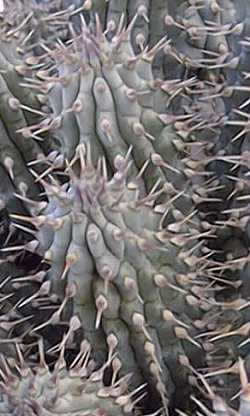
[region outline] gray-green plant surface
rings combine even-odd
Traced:
[[[1,82],[0,113],[2,126],[0,162],[3,180],[0,185],[2,206],[6,207],[10,220],[9,235],[3,239],[1,273],[3,300],[8,297],[8,308],[2,311],[3,320],[17,317],[24,323],[21,330],[35,337],[15,339],[9,325],[3,337],[17,346],[17,352],[4,348],[3,381],[9,373],[8,367],[21,360],[21,369],[39,359],[32,346],[42,336],[49,356],[60,355],[50,378],[64,380],[58,373],[65,347],[79,349],[79,337],[88,348],[77,357],[84,362],[83,380],[72,381],[67,371],[63,373],[67,387],[73,385],[72,396],[59,386],[51,390],[47,368],[43,380],[23,381],[29,372],[19,371],[18,392],[15,400],[11,384],[3,385],[3,409],[11,414],[95,414],[148,413],[152,410],[178,415],[231,415],[235,412],[225,404],[239,389],[238,374],[242,387],[239,415],[246,416],[248,409],[249,329],[249,295],[248,178],[249,174],[248,125],[248,54],[249,46],[248,31],[249,7],[247,1],[128,1],[85,1],[81,4],[63,4],[69,8],[60,13],[61,3],[51,5],[56,9],[52,16],[50,6],[33,4],[31,15],[23,25],[11,8],[14,3],[6,0],[0,49]],[[53,346],[51,335],[59,326],[69,328],[58,347]],[[27,252],[39,262],[22,276],[21,267]],[[62,29],[63,39],[54,40],[53,25]],[[105,367],[96,387],[94,369]],[[16,5],[23,8],[23,19],[29,16],[26,3],[18,1]],[[92,359],[89,373],[85,368],[91,354]],[[48,316],[39,319],[46,308],[50,309]],[[122,390],[118,377],[126,381]],[[13,227],[19,234],[17,243]]]

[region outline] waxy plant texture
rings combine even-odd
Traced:
[[[0,222],[0,336],[0,414],[18,416],[156,415],[245,416],[250,413],[249,362],[250,305],[249,262],[249,94],[250,8],[248,0],[178,0],[123,0],[47,1],[5,0],[0,19]]]

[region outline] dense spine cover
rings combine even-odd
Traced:
[[[2,127],[0,161],[3,180],[0,185],[2,206],[9,211],[10,231],[3,227],[1,257],[1,291],[8,301],[2,311],[2,337],[18,344],[26,360],[38,360],[30,346],[35,339],[26,336],[29,331],[36,337],[42,336],[50,352],[52,328],[60,328],[70,335],[70,345],[76,347],[75,341],[83,336],[91,345],[95,365],[109,367],[113,384],[118,375],[126,377],[133,372],[127,391],[135,392],[135,403],[130,406],[123,396],[115,403],[105,389],[107,408],[99,407],[99,398],[91,408],[87,397],[82,397],[80,412],[105,413],[138,412],[137,406],[147,409],[144,394],[155,399],[153,408],[163,407],[165,413],[179,407],[179,414],[210,414],[208,408],[212,399],[214,416],[235,414],[225,403],[239,388],[238,373],[243,387],[239,412],[243,416],[248,412],[249,322],[248,189],[249,152],[248,147],[248,52],[249,48],[248,29],[249,5],[244,0],[230,1],[93,1],[75,2],[75,8],[65,0],[66,11],[62,11],[60,2],[50,5],[32,3],[32,17],[23,25],[11,8],[14,2],[7,1],[0,47],[1,80],[0,114]],[[29,387],[25,401],[21,394],[25,373],[21,371],[19,395],[16,402],[9,385],[3,403],[9,412],[38,412],[39,405],[29,402]],[[24,256],[36,256],[36,266],[22,271]],[[63,40],[54,41],[53,23],[60,27]],[[23,20],[27,15],[26,2],[17,1],[17,7],[23,7]],[[16,351],[3,349],[4,356],[16,357]],[[21,327],[13,332],[13,319],[22,322]],[[76,410],[72,401],[65,411],[71,414]],[[191,408],[190,396],[198,410]],[[43,306],[49,315],[41,316]],[[26,337],[13,338],[18,332]]]

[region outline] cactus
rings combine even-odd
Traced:
[[[61,150],[69,160],[73,157],[76,147],[79,143],[91,141],[92,150],[95,154],[95,161],[103,152],[102,148],[108,149],[107,156],[112,160],[117,152],[125,154],[130,144],[134,146],[135,159],[138,170],[142,166],[151,151],[153,153],[152,141],[154,132],[158,137],[164,125],[159,116],[153,111],[157,94],[153,89],[157,89],[160,97],[161,90],[154,81],[151,70],[151,59],[162,45],[147,53],[140,58],[135,56],[130,45],[129,39],[131,27],[126,30],[121,27],[121,33],[117,33],[117,41],[114,45],[105,38],[99,25],[95,35],[86,27],[81,35],[84,46],[80,46],[80,39],[76,38],[72,46],[67,48],[58,48],[50,53],[52,59],[51,66],[57,65],[58,71],[58,76],[47,70],[38,71],[37,76],[44,81],[43,88],[48,90],[49,103],[53,110],[53,119],[47,120],[53,124],[53,135],[57,137],[61,144]],[[83,55],[79,56],[74,52],[74,48],[80,48]],[[167,99],[162,92],[162,108]],[[93,116],[96,101],[97,117]],[[66,132],[66,128],[70,130],[70,135]],[[118,112],[114,107],[118,105]]]
[[[38,84],[32,79],[30,86],[39,87],[48,94],[51,111],[44,122],[50,133],[59,140],[58,155],[64,152],[66,165],[64,186],[52,175],[57,166],[52,160],[51,168],[40,175],[32,172],[47,194],[48,202],[45,210],[36,205],[31,217],[12,214],[12,219],[26,222],[39,229],[37,237],[40,242],[38,252],[51,265],[46,278],[52,282],[53,292],[60,294],[62,304],[68,300],[68,285],[76,285],[73,301],[73,311],[81,320],[85,338],[91,343],[97,362],[104,363],[107,353],[107,342],[113,343],[117,351],[117,372],[122,367],[123,374],[134,372],[133,385],[137,389],[146,379],[153,392],[159,395],[166,411],[169,405],[184,408],[189,396],[189,370],[186,365],[186,357],[196,366],[201,366],[205,346],[194,340],[199,332],[204,310],[210,309],[203,286],[207,285],[205,269],[210,252],[202,249],[202,240],[211,234],[205,222],[201,223],[194,207],[204,198],[202,158],[210,152],[206,141],[192,144],[193,137],[185,130],[185,120],[192,119],[193,114],[176,117],[170,108],[180,102],[186,87],[197,88],[195,80],[170,83],[153,79],[152,62],[156,53],[166,45],[163,39],[151,50],[135,55],[129,41],[136,19],[125,30],[122,19],[116,35],[111,41],[102,33],[100,23],[96,17],[95,31],[85,25],[81,34],[75,37],[70,45],[49,50],[45,57],[51,60],[52,72],[46,58],[45,67],[37,71]],[[43,56],[34,61],[27,59],[27,63],[32,68],[44,60]],[[36,136],[36,125],[29,130]],[[36,240],[28,244],[37,245]]]
[[[1,95],[0,116],[1,141],[0,144],[0,167],[1,175],[0,194],[1,202],[16,212],[22,212],[21,203],[25,203],[25,197],[30,198],[37,197],[41,191],[39,185],[35,183],[32,174],[30,173],[28,165],[35,160],[45,158],[44,153],[47,145],[42,143],[44,139],[43,135],[35,137],[27,126],[35,124],[39,126],[46,113],[46,107],[41,108],[45,102],[42,92],[38,93],[25,86],[25,78],[32,76],[31,72],[29,68],[22,59],[18,52],[18,44],[12,36],[1,31],[0,50],[0,67],[1,71],[0,82]],[[14,201],[14,193],[21,194],[19,201],[23,197],[22,202]]]
[[[61,0],[54,0],[48,3],[45,1],[40,2],[36,0],[5,0],[3,14],[0,16],[1,20],[1,25],[5,32],[8,36],[15,35],[15,37],[19,39],[19,49],[26,55],[35,55],[40,54],[44,51],[44,47],[48,47],[59,38],[62,40],[67,40],[69,20],[74,7],[71,7],[64,9]]]
[[[114,0],[107,2],[104,0],[86,0],[83,2],[84,16],[90,27],[95,27],[95,18],[96,14],[99,16],[102,26],[108,33],[109,40],[114,37],[119,27],[121,17],[123,17],[124,24],[127,25],[137,16],[137,18],[131,30],[131,44],[136,55],[148,47],[152,48],[165,36],[165,17],[172,9],[172,5],[170,1],[162,0],[130,0],[118,1]],[[164,53],[162,49],[155,57],[153,61],[153,71],[156,77],[164,78]],[[79,17],[73,20],[76,30],[80,31],[80,20]],[[65,7],[71,5],[71,0],[64,0]],[[81,2],[75,0],[74,4],[79,7]]]
[[[234,416],[232,415],[244,416],[248,415],[250,410],[249,395],[249,385],[248,376],[246,370],[244,366],[244,361],[240,358],[235,368],[235,371],[240,378],[241,389],[239,394],[240,400],[239,408],[237,412],[232,408],[217,394],[213,390],[209,385],[206,379],[202,375],[198,374],[197,377],[197,381],[199,380],[205,388],[204,396],[211,401],[212,405],[213,412],[201,401],[193,396],[193,400],[196,402],[198,409],[197,414],[204,416],[206,415],[217,416]],[[184,412],[180,414],[184,416]]]
[[[187,158],[191,154],[194,159],[203,159],[210,154],[208,143],[211,135],[203,140],[201,134],[195,144],[192,135],[193,128],[188,131],[189,123],[194,119],[198,126],[201,118],[204,129],[203,113],[193,114],[194,113],[176,115],[172,109],[182,104],[182,98],[187,87],[196,89],[196,81],[192,79],[185,81],[167,82],[153,78],[152,63],[155,56],[165,45],[165,40],[160,41],[154,48],[139,55],[135,55],[130,44],[130,36],[136,18],[126,30],[122,24],[115,37],[110,42],[102,31],[97,17],[95,33],[85,26],[81,34],[73,39],[70,46],[56,48],[50,52],[52,72],[46,63],[45,69],[37,71],[37,77],[42,80],[43,91],[48,91],[48,97],[52,112],[47,119],[48,128],[59,144],[58,149],[70,161],[73,157],[77,146],[82,143],[91,143],[92,158],[95,164],[101,154],[106,156],[108,169],[112,171],[115,167],[111,165],[117,153],[124,156],[132,145],[131,175],[145,172],[144,179],[140,180],[142,189],[151,189],[157,179],[169,182],[180,192],[196,183],[196,191],[180,195],[176,202],[177,207],[190,209],[201,198],[199,184],[203,183],[203,165],[199,168],[198,163]],[[58,69],[58,74],[54,70],[55,64]],[[37,134],[35,128],[32,133]],[[209,112],[215,111],[209,108]]]
[[[146,381],[149,399],[157,397],[155,411],[160,402],[167,413],[178,408],[180,416],[193,411],[189,399],[191,393],[196,395],[197,414],[211,414],[197,393],[201,388],[196,376],[207,388],[207,399],[212,399],[214,415],[235,413],[225,404],[238,389],[238,372],[245,381],[249,355],[248,276],[249,264],[248,201],[248,123],[237,118],[248,118],[248,38],[248,4],[244,1],[165,2],[161,1],[87,1],[83,2],[83,18],[77,21],[74,13],[62,14],[73,21],[68,25],[71,38],[66,44],[52,42],[39,57],[30,56],[24,46],[22,58],[10,55],[7,30],[0,44],[2,67],[1,77],[4,93],[0,100],[6,143],[2,140],[1,167],[5,180],[1,185],[1,196],[11,213],[12,226],[26,233],[21,242],[4,241],[1,254],[8,255],[1,272],[3,278],[9,270],[12,278],[2,293],[10,297],[7,315],[13,308],[13,303],[18,302],[18,318],[25,319],[30,312],[36,315],[29,329],[36,337],[41,335],[48,345],[54,342],[48,337],[53,328],[72,328],[75,318],[68,323],[69,316],[78,316],[85,339],[92,345],[94,359],[99,366],[108,362],[113,371],[112,384],[119,373],[122,377],[134,373],[128,391],[139,391]],[[24,277],[17,262],[24,252],[35,252],[43,262]],[[116,402],[109,397],[101,411],[127,413],[120,406],[125,398]],[[34,311],[44,294],[51,311],[45,317]],[[45,130],[53,142],[53,148],[45,139],[41,146],[36,141]],[[245,382],[239,413],[245,416],[244,404],[248,396]],[[25,205],[26,213],[11,199],[13,191]],[[17,119],[9,117],[15,111],[25,122],[16,129]],[[85,395],[82,400],[83,410],[93,412]],[[5,397],[12,403],[24,404],[15,401],[9,389]],[[29,355],[26,339],[22,348],[28,361]],[[246,371],[237,361],[240,354],[244,360]],[[30,146],[32,153],[22,149],[23,143]],[[42,203],[38,196],[41,189],[44,193]],[[114,361],[110,359],[110,350],[116,354]],[[165,32],[171,39],[162,38]]]
[[[35,182],[27,164],[37,158],[45,157],[42,147],[28,135],[22,134],[26,132],[27,126],[41,120],[41,97],[21,85],[25,76],[29,76],[30,71],[18,54],[17,45],[12,36],[8,36],[1,30],[0,51],[0,65],[1,69],[0,82],[1,93],[0,108],[0,128],[1,132],[0,149],[0,168],[1,174],[0,195],[1,215],[4,214],[1,229],[0,277],[2,302],[1,307],[1,337],[3,341],[2,345],[6,354],[14,354],[13,349],[15,339],[20,341],[22,337],[31,327],[28,321],[29,313],[24,313],[17,306],[18,301],[29,294],[30,290],[26,291],[25,295],[19,287],[19,298],[16,290],[13,290],[17,278],[26,275],[19,260],[25,254],[12,255],[13,251],[8,252],[9,256],[5,256],[5,245],[12,245],[12,251],[14,245],[23,245],[23,240],[17,237],[16,228],[9,227],[8,212],[28,214],[27,209],[33,208],[25,202],[35,197],[38,199],[42,188]],[[30,292],[38,290],[35,281]],[[41,200],[35,204],[42,208],[43,204]],[[34,319],[34,323],[40,321],[37,314],[38,320]],[[33,274],[31,269],[27,274]],[[9,281],[13,281],[13,288]]]
[[[19,359],[13,362],[3,357],[1,358],[6,370],[1,373],[5,381],[0,383],[1,398],[0,399],[0,410],[2,414],[9,415],[17,414],[20,415],[48,414],[70,416],[75,415],[79,416],[87,414],[98,415],[102,414],[117,415],[131,415],[137,403],[136,392],[128,393],[128,377],[118,379],[115,374],[109,385],[104,384],[104,374],[105,370],[115,359],[112,355],[112,351],[109,359],[102,368],[95,369],[94,363],[90,359],[90,346],[88,342],[82,340],[80,352],[73,361],[68,370],[64,357],[64,353],[66,340],[65,336],[59,346],[60,355],[54,366],[53,371],[50,371],[45,359],[45,354],[42,341],[38,342],[39,352],[39,361],[37,365],[32,368],[24,360],[19,350]]]
[[[197,4],[184,2],[165,18],[166,25],[173,28],[173,47],[166,56],[166,71],[170,69],[169,76],[176,77],[177,71],[176,64],[179,59],[179,76],[182,77],[186,66],[186,74],[195,74],[203,81],[205,97],[201,95],[201,100],[215,104],[218,110],[218,98],[224,103],[224,116],[221,120],[221,124],[217,123],[217,140],[214,138],[217,162],[205,168],[216,174],[222,189],[214,193],[208,206],[203,208],[207,219],[211,214],[211,226],[217,236],[217,241],[209,246],[218,251],[213,257],[214,264],[210,270],[216,278],[222,279],[219,292],[214,301],[214,310],[207,319],[210,323],[203,335],[207,342],[211,344],[212,351],[206,357],[208,365],[206,372],[218,390],[218,394],[228,399],[237,393],[238,385],[235,374],[235,365],[240,354],[248,364],[249,350],[249,315],[248,311],[249,293],[248,273],[249,269],[248,203],[249,147],[248,141],[249,73],[249,24],[249,3],[244,1],[232,2],[208,2],[203,2],[201,7]],[[222,200],[213,204],[214,197]],[[175,64],[171,75],[171,62]]]
[[[15,346],[17,344],[25,359],[32,356],[32,363],[34,359],[34,345],[38,338],[42,337],[46,350],[48,350],[47,357],[50,360],[55,357],[49,353],[50,348],[58,342],[69,325],[69,320],[68,316],[64,314],[65,319],[60,319],[67,303],[74,294],[73,290],[70,286],[67,288],[66,299],[61,303],[59,297],[51,291],[51,283],[45,281],[46,269],[41,258],[34,253],[35,247],[28,233],[28,228],[23,226],[15,226],[8,215],[8,211],[5,207],[1,211],[1,222],[0,235],[1,239],[0,254],[0,296],[1,300],[0,317],[0,334],[1,340],[0,349],[0,353],[7,357],[17,358],[17,354]],[[76,345],[74,340],[72,346]]]
[[[175,387],[183,385],[182,400],[184,405],[184,389],[188,387],[188,372],[184,357],[201,366],[204,346],[197,342],[194,336],[198,334],[203,313],[209,306],[203,286],[207,282],[203,272],[209,252],[202,255],[202,233],[193,211],[186,215],[174,208],[170,216],[167,209],[173,204],[164,189],[155,189],[147,195],[141,196],[136,177],[128,180],[128,171],[130,164],[130,152],[124,157],[118,154],[113,163],[117,170],[109,180],[104,159],[100,158],[96,169],[92,163],[90,146],[80,144],[74,159],[68,165],[65,174],[69,175],[70,182],[62,187],[55,180],[51,183],[40,179],[49,197],[49,204],[38,216],[28,217],[13,215],[16,220],[27,221],[38,228],[39,252],[51,266],[47,278],[52,282],[53,292],[65,297],[63,289],[72,284],[76,287],[73,299],[73,311],[81,320],[85,338],[91,343],[98,362],[103,362],[107,353],[106,339],[117,348],[117,364],[122,363],[124,374],[132,372],[135,388],[145,380],[158,392],[166,409],[175,391]],[[160,194],[164,198],[160,204],[155,203]],[[78,158],[81,164],[77,169]],[[79,175],[73,172],[79,169]]]

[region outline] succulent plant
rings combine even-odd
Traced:
[[[84,15],[87,21],[92,27],[95,26],[95,14],[99,16],[102,25],[109,33],[109,37],[113,37],[119,27],[121,16],[125,25],[128,25],[134,18],[137,14],[137,18],[131,32],[131,42],[135,52],[137,53],[141,51],[147,46],[152,47],[160,41],[164,34],[164,18],[168,11],[168,2],[161,0],[134,0],[117,1],[113,0],[108,1],[102,0],[85,0],[82,5],[84,10]],[[162,61],[157,57],[154,66],[158,68],[159,74],[163,72],[161,67]],[[75,0],[73,3],[76,7],[81,7],[81,1]],[[64,0],[65,7],[71,5],[72,1],[68,0]],[[79,31],[80,24],[79,19],[74,22]]]
[[[31,198],[37,197],[42,190],[35,182],[28,165],[35,160],[44,158],[44,152],[46,147],[41,143],[44,137],[33,137],[27,128],[28,125],[39,124],[46,113],[41,108],[44,103],[43,95],[38,93],[30,88],[25,87],[25,77],[32,76],[29,68],[22,59],[18,52],[18,44],[13,37],[8,35],[1,31],[0,39],[0,65],[1,73],[0,77],[1,91],[0,122],[1,135],[0,150],[0,168],[1,174],[0,195],[1,203],[7,206],[15,212],[22,212],[21,202],[19,203],[14,197],[15,193],[20,193],[22,200],[25,204],[24,197]]]
[[[248,383],[246,373],[249,371],[249,145],[248,1],[74,1],[75,10],[67,0],[51,5],[41,1],[33,5],[32,17],[16,32],[19,16],[7,13],[0,45],[1,82],[3,93],[0,97],[0,126],[4,140],[0,140],[0,170],[4,179],[0,185],[1,207],[5,205],[10,213],[10,223],[18,231],[9,234],[4,222],[1,237],[1,294],[9,300],[3,307],[0,328],[8,331],[0,335],[11,342],[16,335],[25,333],[18,348],[29,362],[29,342],[42,336],[49,352],[55,338],[49,336],[61,328],[68,343],[75,346],[74,335],[85,338],[79,361],[88,357],[91,343],[95,363],[111,372],[111,386],[103,386],[103,370],[91,376],[86,365],[83,370],[73,364],[74,383],[68,370],[60,371],[63,351],[50,378],[60,380],[58,389],[55,386],[50,402],[39,397],[38,404],[31,399],[33,384],[43,390],[45,387],[24,365],[18,378],[3,387],[3,410],[7,407],[11,415],[51,411],[69,414],[68,401],[59,401],[61,382],[71,386],[73,395],[85,386],[92,395],[82,394],[77,402],[69,397],[72,414],[135,413],[130,401],[135,388],[135,401],[139,403],[141,389],[147,383],[147,396],[157,399],[151,407],[155,410],[162,405],[166,414],[178,408],[178,415],[194,414],[189,399],[195,395],[196,415],[232,415],[235,411],[225,404],[239,388],[238,374],[240,373],[243,392],[239,411],[240,416],[245,416],[248,410]],[[54,21],[67,28],[71,39],[65,42],[65,32],[56,44],[52,27],[43,27],[43,22]],[[25,277],[19,260],[28,252],[40,259],[33,271],[30,263]],[[212,400],[214,414],[198,394],[201,381],[207,390],[206,398]],[[118,373],[126,382],[129,373],[134,373],[125,394],[117,380]],[[47,375],[40,379],[43,384],[49,377],[43,358],[39,371]],[[19,393],[26,388],[25,404],[21,396],[14,397],[14,383]],[[16,329],[12,319],[20,319],[23,326]],[[13,45],[26,37],[22,50]],[[39,50],[33,50],[37,39],[40,46]],[[26,47],[31,39],[31,55]],[[18,3],[18,8],[26,5],[25,1]],[[97,398],[97,391],[107,398]],[[39,24],[36,31],[34,25],[37,17]],[[71,408],[80,402],[81,409]],[[33,313],[31,322],[24,320]],[[11,1],[5,2],[10,11]]]
[[[164,188],[156,188],[149,194],[141,195],[137,177],[128,179],[128,170],[131,164],[130,151],[125,157],[118,154],[113,163],[117,171],[108,180],[105,160],[100,158],[96,168],[92,162],[90,146],[81,144],[77,149],[76,157],[69,163],[65,173],[71,179],[62,186],[58,183],[40,179],[49,199],[47,207],[36,217],[11,216],[19,220],[27,221],[39,229],[37,237],[40,241],[38,251],[51,266],[47,277],[52,283],[53,293],[59,293],[63,300],[69,284],[75,286],[73,301],[73,311],[81,320],[85,338],[91,343],[98,362],[103,362],[107,353],[106,342],[112,342],[117,352],[117,367],[121,365],[125,374],[132,371],[135,388],[145,380],[159,393],[166,408],[177,386],[183,385],[182,398],[184,406],[184,392],[188,384],[189,371],[186,365],[187,360],[201,366],[205,346],[194,340],[199,331],[203,314],[210,307],[203,287],[208,283],[204,269],[209,252],[202,253],[202,242],[203,234],[192,210],[188,215],[174,208],[171,212],[172,199]],[[161,195],[163,199],[158,205],[157,200]]]
[[[146,380],[153,391],[158,393],[166,410],[175,396],[175,405],[184,408],[189,395],[189,369],[186,362],[201,366],[205,346],[194,340],[203,325],[203,315],[210,305],[204,288],[210,283],[206,271],[210,250],[204,250],[202,240],[211,234],[205,221],[201,222],[195,208],[205,197],[203,158],[209,155],[208,137],[194,136],[188,131],[189,119],[193,122],[194,113],[176,116],[171,108],[185,101],[185,89],[190,87],[194,92],[201,87],[193,80],[170,82],[154,79],[152,65],[155,54],[166,45],[164,38],[151,50],[135,55],[130,42],[131,31],[136,20],[125,30],[122,20],[115,36],[110,41],[101,30],[100,21],[96,18],[94,31],[83,24],[83,31],[67,46],[59,46],[46,52],[45,66],[37,72],[38,82],[33,77],[29,86],[39,88],[48,95],[48,104],[51,108],[42,125],[59,141],[58,154],[54,153],[56,162],[64,153],[66,170],[61,172],[64,184],[53,174],[59,166],[50,159],[50,167],[40,175],[32,172],[46,193],[49,202],[41,206],[30,200],[33,209],[30,216],[12,215],[12,219],[25,222],[39,229],[37,238],[40,242],[37,252],[51,265],[46,277],[52,284],[53,292],[60,295],[62,304],[69,299],[68,291],[71,284],[77,286],[72,300],[74,313],[80,317],[85,338],[91,343],[97,362],[104,363],[107,353],[107,339],[116,346],[118,357],[117,366],[122,365],[123,374],[134,372],[133,384],[136,388]],[[27,59],[26,64],[32,69],[44,61],[43,57],[34,59]],[[203,110],[195,114],[195,120],[204,126]],[[37,136],[36,125],[28,128],[29,133]],[[32,247],[38,246],[35,240],[28,243]],[[208,106],[210,113],[216,111]]]
[[[1,216],[0,237],[1,237],[0,256],[0,336],[1,340],[0,347],[0,353],[7,357],[17,358],[17,352],[15,347],[17,344],[25,359],[32,359],[32,362],[36,360],[36,354],[33,347],[42,336],[46,351],[46,358],[50,361],[55,358],[52,351],[50,355],[50,349],[59,341],[63,334],[68,329],[70,317],[64,313],[64,319],[60,319],[67,303],[73,295],[72,288],[68,287],[65,302],[61,302],[59,296],[51,292],[51,283],[45,281],[46,271],[46,267],[42,261],[42,258],[36,255],[34,251],[37,245],[31,241],[31,231],[27,233],[28,227],[15,225],[8,215],[8,208],[2,208],[0,212]],[[77,340],[72,340],[71,345],[67,345],[68,350],[76,347]]]
[[[43,50],[58,39],[67,40],[69,22],[70,16],[75,7],[64,8],[62,0],[54,0],[50,2],[33,0],[4,0],[4,9],[0,16],[0,22],[2,30],[9,36],[15,35],[15,36],[19,41],[19,50],[28,55],[40,54],[45,51]]]
[[[105,385],[104,378],[105,369],[115,361],[111,350],[109,359],[102,368],[96,369],[94,364],[90,357],[91,347],[87,341],[82,341],[80,351],[68,369],[64,357],[64,352],[68,333],[58,347],[60,354],[51,372],[45,360],[45,355],[42,340],[39,341],[39,363],[34,367],[30,367],[24,359],[20,350],[18,360],[8,360],[2,355],[1,360],[5,368],[1,373],[3,380],[0,385],[1,396],[0,401],[0,413],[7,415],[31,416],[39,414],[52,415],[83,416],[87,414],[96,415],[131,415],[137,402],[136,391],[128,393],[129,376],[119,379],[115,373],[110,383]]]
[[[223,103],[217,100],[221,108],[221,115],[216,106],[204,105],[203,111],[197,111],[197,104],[190,106],[185,91],[190,88],[194,97],[202,87],[192,77],[190,80],[169,82],[154,78],[152,70],[152,62],[156,54],[162,49],[166,42],[163,38],[155,47],[138,55],[134,54],[130,41],[131,32],[136,18],[126,30],[122,23],[116,35],[111,41],[101,30],[100,22],[97,17],[95,33],[85,25],[81,34],[75,37],[69,46],[55,48],[48,53],[51,62],[46,61],[45,67],[37,72],[43,91],[47,91],[48,102],[52,110],[46,120],[50,133],[58,140],[58,151],[71,161],[77,146],[82,143],[91,143],[92,158],[95,164],[101,155],[106,155],[108,170],[114,170],[112,163],[117,153],[124,156],[132,145],[131,174],[138,174],[141,170],[145,172],[144,179],[140,180],[142,188],[149,190],[157,179],[168,182],[181,192],[195,184],[196,190],[179,196],[175,202],[177,206],[188,210],[201,199],[204,192],[203,179],[207,156],[210,156],[210,149],[214,139],[211,129],[219,123],[224,111]],[[176,115],[175,107],[191,108]],[[204,117],[205,111],[212,124],[207,126]],[[195,136],[194,131],[200,127],[202,134]],[[41,56],[40,63],[45,59]],[[32,133],[37,134],[34,128]],[[57,71],[53,71],[56,65]]]
[[[205,388],[204,396],[209,399],[212,404],[212,413],[210,410],[203,402],[194,397],[193,396],[193,400],[197,403],[198,409],[196,414],[202,415],[203,416],[207,415],[216,416],[245,416],[249,414],[250,401],[249,400],[249,385],[248,376],[246,370],[244,366],[244,362],[240,357],[236,366],[235,371],[240,378],[240,382],[241,388],[240,393],[236,394],[240,397],[240,401],[238,411],[236,411],[225,402],[222,397],[215,393],[205,378],[199,374],[198,375],[199,382],[201,382]],[[234,396],[234,401],[236,398]],[[181,414],[184,416],[184,413]]]

